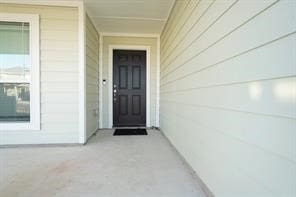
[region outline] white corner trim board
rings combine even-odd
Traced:
[[[151,126],[150,119],[150,54],[151,48],[150,46],[140,45],[109,45],[109,59],[108,68],[109,72],[108,76],[109,86],[108,84],[109,98],[109,128],[113,128],[113,104],[112,100],[113,96],[112,94],[113,76],[113,50],[117,49],[128,50],[145,50],[146,52],[146,127],[150,127]]]
[[[155,116],[156,114],[156,119],[155,126],[158,127],[160,126],[159,120],[160,116],[159,118],[160,110],[160,103],[159,105],[160,101],[160,36],[158,36],[157,39],[157,57],[156,74],[156,112]]]
[[[87,139],[86,134],[86,62],[85,58],[86,54],[85,44],[86,38],[86,34],[85,25],[86,15],[84,3],[83,2],[78,5],[79,24],[79,28],[78,32],[79,36],[79,66],[79,88],[78,86],[79,92],[79,139],[79,143],[83,144],[85,143]]]

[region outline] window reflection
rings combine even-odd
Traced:
[[[28,61],[29,63],[29,55],[9,54],[0,54],[0,80],[5,81],[12,81],[10,82],[17,81],[21,81],[19,80],[26,81],[30,81],[30,67]]]
[[[29,82],[30,78],[30,66],[31,68],[29,45],[29,23],[13,22],[8,22],[0,21],[0,81],[8,81],[12,82],[21,81],[25,81]]]
[[[30,95],[29,84],[16,84],[0,83],[0,121],[29,121],[30,119]]]

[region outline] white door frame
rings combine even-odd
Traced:
[[[109,91],[109,128],[113,127],[113,77],[113,50],[142,50],[146,51],[146,127],[150,127],[151,126],[150,119],[150,52],[151,48],[150,46],[142,45],[109,45],[109,66],[108,64],[109,69],[109,73],[108,77],[109,85],[108,87]]]

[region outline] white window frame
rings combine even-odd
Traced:
[[[30,51],[31,67],[30,94],[30,122],[0,122],[0,131],[11,130],[40,130],[40,60],[39,49],[40,51],[39,44],[39,14],[30,14],[8,13],[0,13],[0,21],[15,22],[25,22],[30,24],[29,29],[30,27]]]

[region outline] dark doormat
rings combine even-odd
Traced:
[[[116,129],[113,135],[115,136],[122,135],[147,135],[147,133],[146,129]]]

